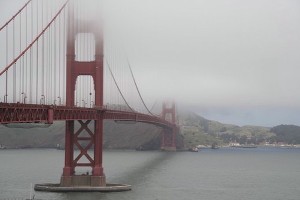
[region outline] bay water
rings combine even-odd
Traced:
[[[139,200],[209,200],[300,200],[300,149],[265,148],[245,149],[221,148],[216,150],[206,149],[199,152],[171,152],[149,151],[123,151],[119,150],[109,151],[104,151],[104,169],[108,183],[123,183],[132,185],[132,191],[113,193],[61,193],[35,192],[35,199],[64,200],[90,199],[117,200]],[[52,149],[35,149],[9,150],[0,150],[0,199],[13,200],[29,198],[31,184],[42,183],[58,183],[61,175],[64,162],[64,151]]]

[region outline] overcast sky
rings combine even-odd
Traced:
[[[142,94],[150,106],[157,99],[174,99],[179,107],[191,110],[205,117],[222,122],[240,125],[255,125],[272,126],[280,124],[295,124],[300,125],[300,92],[299,88],[300,76],[300,0],[149,0],[107,0],[103,3],[107,26],[120,41],[127,51]],[[1,23],[9,10],[16,10],[11,2],[6,0],[0,0],[1,14]],[[3,9],[3,4],[8,5],[7,9]],[[26,0],[17,0],[22,4]]]

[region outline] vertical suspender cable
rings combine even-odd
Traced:
[[[31,104],[33,101],[33,73],[34,69],[33,64],[33,48],[30,48],[30,64],[29,68],[30,72],[29,70],[30,76],[30,85],[29,89],[30,95],[29,100]],[[33,18],[34,18],[33,15],[34,11],[33,13],[33,4],[31,4],[31,41],[33,41],[34,34],[33,33],[34,28],[32,27],[34,26],[33,23],[34,23]]]
[[[111,97],[111,101],[115,104],[116,101],[115,101],[117,97],[118,94],[114,91],[114,90],[115,88],[113,82],[113,80],[111,76],[109,76],[110,78],[111,87],[111,91],[113,91],[115,92],[115,93],[116,94],[110,93],[112,94]],[[112,51],[110,47],[109,53],[110,61],[113,65],[113,58],[112,60],[113,56]],[[106,63],[107,69],[108,67]],[[109,71],[108,69],[107,71]]]
[[[15,61],[13,68],[13,103],[16,103],[16,63]],[[13,35],[12,33],[13,37],[13,58],[15,58],[15,20],[13,20]]]
[[[22,62],[20,62],[20,66],[19,81],[19,102],[22,102],[21,96],[22,90],[22,77],[23,67],[21,66],[22,64]],[[19,35],[20,47],[20,55],[22,51],[22,16],[20,12],[19,26],[20,30],[19,33],[21,34]],[[22,61],[24,59],[23,55],[22,57]]]
[[[90,75],[88,84],[89,86],[89,94],[88,92],[89,98],[89,102],[91,108],[92,106],[92,100],[93,102],[92,97],[92,87],[93,89],[91,82],[92,82],[92,78]],[[93,61],[93,55],[92,57],[93,52],[92,50],[93,42],[92,44],[93,35],[90,35],[89,40],[89,47],[90,61]]]
[[[48,29],[48,32],[46,40],[47,46],[47,53],[46,51],[47,62],[45,66],[46,68],[46,75],[45,73],[46,81],[46,86],[47,90],[45,91],[47,98],[47,102],[49,105],[50,101],[50,95],[51,91],[50,82],[50,35],[51,29]],[[46,9],[46,16],[47,22],[50,17],[49,16],[49,1],[45,1],[47,2]]]
[[[39,92],[38,88],[39,89],[38,85],[39,86],[38,82],[39,76],[39,72],[38,57],[39,53],[38,55],[39,47],[39,40],[37,40],[36,49],[36,85],[35,83],[36,91],[36,95],[35,93],[36,104],[38,104],[38,90]],[[37,33],[39,32],[38,29],[38,21],[39,17],[38,12],[39,8],[38,7],[38,0],[37,2],[37,7],[36,5],[37,12],[36,10],[37,17],[36,17],[37,19],[36,24],[37,22],[36,27]]]
[[[5,91],[4,102],[7,103],[8,89],[8,69],[6,72],[6,76],[5,74],[6,78]],[[8,27],[6,27],[6,65],[8,65]]]
[[[111,58],[112,68],[115,72],[114,67],[114,61],[115,63],[114,56],[114,51],[111,47]],[[118,95],[117,90],[118,89],[114,88],[116,93],[115,92],[115,96],[113,96],[114,100],[117,104],[119,104],[119,100],[118,102],[119,98],[119,93]],[[113,82],[113,77],[112,79],[112,84]],[[117,75],[116,72],[115,74]]]
[[[86,47],[85,54],[86,54],[85,57],[85,61],[89,61],[89,57],[88,44],[88,36],[89,38],[87,23],[85,23],[86,32],[85,35],[85,49]],[[89,100],[88,96],[89,92],[88,82],[89,76],[86,76],[85,79],[85,86],[86,84],[85,88],[86,88],[84,93],[85,95],[86,103],[85,108],[88,104],[89,106]],[[87,15],[87,12],[84,13],[86,18]]]
[[[110,50],[111,54],[111,64],[112,62],[111,68],[112,72],[115,72],[115,68],[114,70],[115,66],[115,58],[113,49],[111,47],[111,52]],[[117,92],[115,95],[115,99],[113,96],[114,100],[115,103],[116,101],[117,106],[120,102],[119,101],[119,95]],[[108,67],[108,62],[107,65]],[[117,73],[116,74],[117,76]]]
[[[49,27],[48,38],[49,45],[48,50],[48,69],[49,73],[48,77],[49,91],[48,100],[49,104],[53,104],[52,97],[53,90],[52,87],[52,25]],[[50,5],[48,2],[49,9],[48,7],[49,13],[48,17],[51,19],[52,15],[52,10]]]
[[[64,12],[63,27],[63,51],[64,55],[63,56],[63,94],[64,101],[65,103],[66,88],[66,84],[65,86],[66,80],[66,72],[65,74],[66,68],[66,17],[65,10],[64,8]]]
[[[43,34],[42,39],[42,61],[41,66],[42,70],[41,77],[41,100],[44,102],[40,102],[44,104],[45,100],[44,87],[45,82],[44,77],[45,79],[44,74],[45,65],[44,58],[45,54],[44,50],[45,46],[45,34]],[[42,29],[44,25],[44,3],[43,5],[44,0],[40,1],[42,2],[41,10],[42,14],[42,23],[41,21],[42,25]]]
[[[20,96],[20,102],[23,102],[24,88],[24,76],[25,70],[24,72],[25,64],[25,59],[23,54],[22,59],[22,88]]]
[[[22,90],[20,95],[21,97],[20,102],[23,102],[23,97],[25,89],[24,87],[25,85],[25,79],[24,81],[25,73],[25,59],[23,54],[22,59]],[[25,41],[26,43],[26,39],[25,37]]]
[[[58,23],[58,42],[59,40],[58,45],[58,93],[59,103],[58,103],[60,106],[61,102],[61,93],[60,91],[61,87],[61,58],[60,53],[61,55],[61,32],[60,27],[61,29],[61,16],[59,16]]]
[[[50,60],[51,50],[51,45],[50,41],[51,33],[51,25],[48,30],[47,39],[47,55],[46,53],[47,58],[47,62],[46,75],[45,73],[46,79],[47,80],[46,87],[47,99],[47,103],[50,104],[51,102],[51,82],[50,84],[51,76],[51,64]],[[46,9],[47,13],[47,22],[49,18],[51,18],[50,8],[49,3],[49,1],[46,1],[47,3]]]
[[[46,75],[45,73],[46,79],[46,85],[47,91],[46,89],[47,97],[47,102],[48,104],[52,102],[50,101],[51,87],[50,81],[51,75],[50,64],[51,46],[50,42],[51,30],[51,25],[48,30],[47,39],[47,62]],[[47,22],[49,17],[50,18],[51,18],[49,5],[49,1],[46,1],[47,3],[46,9],[47,13]]]
[[[57,76],[56,68],[57,64],[56,57],[57,48],[56,50],[56,22],[58,21],[55,21],[54,24],[54,31],[53,40],[54,46],[53,50],[54,48],[53,57],[53,70],[54,68],[53,77],[54,93],[53,97],[54,99],[54,103],[55,105],[57,95],[56,92],[56,74]]]
[[[27,80],[25,80],[27,75],[27,55],[28,55],[26,52],[25,58],[23,64],[24,64],[23,67],[23,72],[22,77],[23,75],[22,82],[23,80],[22,88],[23,86],[22,93],[22,102],[25,103],[25,99],[27,87]],[[25,13],[25,46],[27,46],[28,40],[27,36],[28,26],[27,28],[28,22],[27,23],[28,19],[28,10],[26,6]]]
[[[37,45],[36,52],[37,50],[36,55],[36,65],[37,65],[36,69],[37,67],[36,71],[37,69],[36,74],[36,95],[35,93],[36,97],[36,104],[38,104],[38,99],[39,83],[38,79],[39,81],[39,64],[38,66],[39,62],[38,64],[39,53],[38,55],[39,49],[39,40],[37,40],[37,44],[35,45]],[[37,33],[39,32],[38,29],[38,25],[39,25],[38,21],[39,17],[39,11],[38,13],[39,7],[38,7],[39,5],[37,0],[37,7],[36,5],[37,13],[37,19],[36,24],[37,22],[36,26],[37,24],[36,29],[37,27]]]
[[[75,82],[76,88],[76,103],[80,108],[81,104],[80,89],[78,82],[78,78]],[[80,52],[79,51],[80,44],[78,43],[80,42],[78,34],[75,37],[75,41],[76,45],[75,50],[75,60],[78,61],[79,59]],[[79,31],[79,22],[78,18],[80,17],[79,14],[79,9],[78,2],[77,0],[75,5],[74,3],[74,10],[76,10],[76,15],[74,16],[78,16],[76,22],[76,33],[80,32]],[[74,21],[73,24],[75,25]],[[74,26],[73,28],[75,29]],[[75,20],[74,18],[73,20]]]
[[[49,34],[50,34],[49,37],[49,69],[50,73],[49,80],[50,89],[49,100],[52,105],[53,103],[53,87],[52,83],[53,69],[53,62],[52,64],[53,59],[52,58],[53,54],[52,50],[53,52],[52,37],[53,35],[52,30],[53,30],[51,26],[50,25]],[[51,15],[52,17],[52,14]]]

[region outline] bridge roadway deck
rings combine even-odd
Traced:
[[[98,108],[69,107],[65,106],[47,105],[28,104],[14,103],[0,103],[0,124],[19,123],[44,123],[51,124],[55,121],[78,120],[95,120],[103,118],[103,119],[119,121],[130,121],[148,123],[156,125],[165,128],[173,128],[175,125],[159,117],[136,112],[132,112],[121,110],[117,110],[107,109],[106,107]]]

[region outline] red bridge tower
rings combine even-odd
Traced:
[[[77,26],[78,20],[74,15],[74,6],[69,6],[67,36],[67,50],[66,73],[67,78],[66,89],[66,105],[72,107],[74,106],[75,100],[75,85],[78,76],[84,75],[88,75],[92,77],[94,82],[95,98],[94,102],[96,107],[102,108],[103,104],[103,37],[100,22],[92,23],[89,21],[80,21],[81,25],[84,23],[84,30],[81,29],[83,26]],[[63,173],[60,185],[68,187],[73,186],[105,186],[106,182],[102,164],[103,123],[103,115],[99,114],[93,125],[94,127],[92,131],[88,126],[91,120],[83,121],[79,119],[80,128],[75,132],[74,120],[66,121],[65,150],[65,165],[63,169]],[[94,35],[95,41],[95,60],[87,62],[75,61],[75,41],[78,34],[83,33],[87,34],[87,32]],[[75,167],[91,167],[92,173],[88,175],[75,175]],[[79,155],[75,156],[74,151],[76,147],[79,151]],[[89,155],[89,150],[93,148],[93,154]]]

